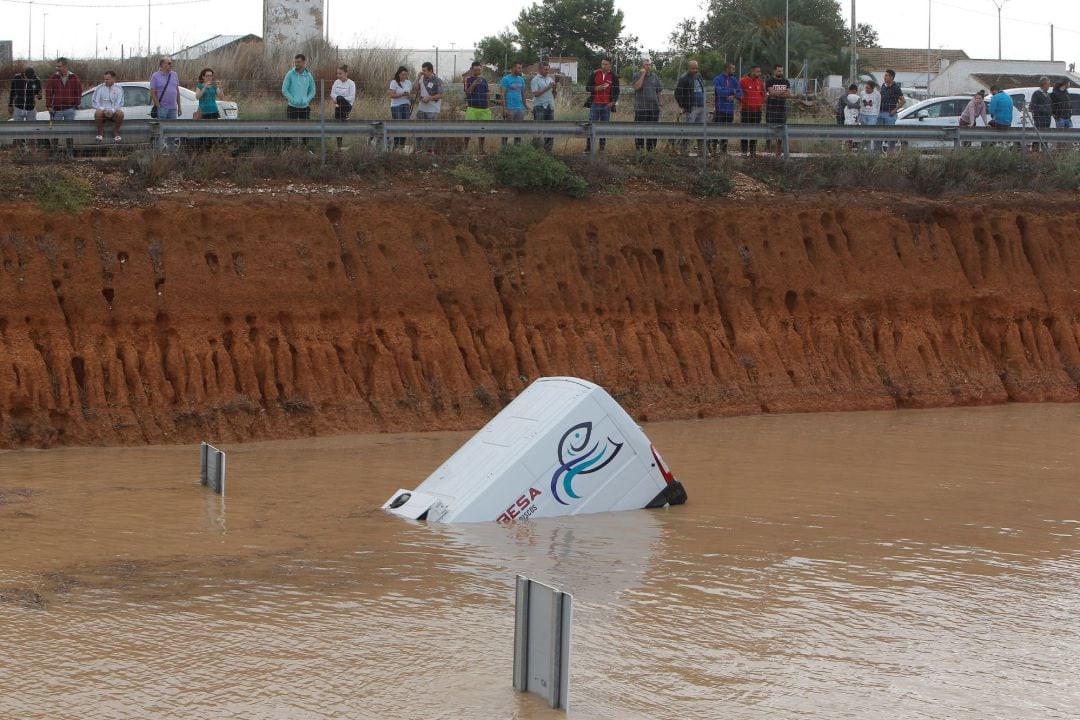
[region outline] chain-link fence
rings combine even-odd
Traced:
[[[461,79],[443,80],[441,96],[435,110],[416,91],[394,92],[389,81],[384,87],[359,87],[352,104],[337,103],[333,83],[320,78],[306,119],[286,123],[288,103],[279,91],[267,92],[265,77],[220,80],[218,98],[221,120],[191,121],[200,106],[191,82],[181,86],[180,119],[151,123],[149,81],[122,80],[125,118],[122,126],[95,123],[91,98],[94,86],[87,83],[74,122],[51,122],[40,101],[37,123],[4,123],[0,131],[0,148],[20,153],[28,160],[47,161],[79,154],[90,157],[123,154],[134,148],[198,152],[213,151],[275,161],[295,150],[317,156],[323,166],[333,154],[382,152],[460,157],[490,154],[509,144],[533,143],[556,154],[602,153],[629,155],[645,152],[693,159],[706,167],[710,159],[733,155],[900,151],[905,148],[948,149],[992,143],[1017,145],[1023,151],[1080,142],[1075,130],[1036,133],[1025,127],[1005,132],[912,125],[869,127],[836,126],[794,102],[789,124],[746,123],[740,113],[697,112],[692,124],[676,105],[670,88],[663,88],[660,113],[644,121],[634,108],[633,88],[626,88],[604,121],[595,121],[586,102],[590,96],[582,86],[559,83],[550,111],[538,112],[535,105],[524,111],[507,110],[505,92],[493,78],[487,80],[489,91],[478,99],[474,93],[471,113]],[[0,94],[9,95],[11,81],[0,82]],[[368,76],[383,71],[368,67]]]

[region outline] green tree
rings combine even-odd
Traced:
[[[517,36],[508,29],[504,29],[501,33],[483,38],[477,45],[477,60],[487,65],[493,66],[501,73],[505,73],[516,62],[527,62],[525,54],[517,41]]]
[[[623,32],[623,13],[615,9],[613,0],[542,0],[522,10],[514,24],[521,47],[530,60],[553,55],[577,56],[585,68],[593,68],[602,56],[617,49]]]
[[[688,54],[711,51],[723,53],[730,60],[737,62],[741,58],[744,66],[756,62],[765,67],[784,62],[786,46],[793,66],[787,69],[789,74],[801,73],[804,59],[816,73],[843,72],[842,59],[849,36],[837,0],[789,0],[787,16],[785,0],[709,0],[705,19],[699,23],[687,19],[677,25],[671,36],[672,44]],[[870,25],[859,25],[860,34],[864,27],[869,35],[877,36]]]
[[[880,41],[879,35],[872,25],[864,23],[857,23],[856,30],[856,39],[857,47],[866,48],[873,48],[880,47],[879,43]],[[850,46],[850,26],[845,36],[848,44]]]
[[[669,43],[674,54],[685,56],[700,50],[700,38],[701,26],[696,18],[684,18],[669,35]]]

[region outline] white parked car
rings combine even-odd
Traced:
[[[968,103],[972,99],[972,95],[956,95],[943,97],[931,98],[903,108],[897,115],[897,125],[917,125],[937,127],[959,127],[959,117]],[[985,124],[978,119],[977,126],[981,127]]]
[[[968,103],[972,99],[972,95],[955,95],[943,97],[931,98],[905,107],[898,113],[896,122],[897,126],[912,125],[927,127],[959,127],[959,117]],[[932,148],[951,147],[953,143],[945,141],[920,141],[910,143],[910,146],[920,148]],[[985,123],[979,118],[976,122],[976,127],[984,127]]]
[[[1004,91],[1012,99],[1015,110],[1012,127],[1030,126],[1034,125],[1029,117],[1024,117],[1024,108],[1030,103],[1032,94],[1040,88],[1034,87],[1008,89]],[[1069,92],[1072,106],[1072,121],[1073,127],[1080,127],[1080,88],[1070,88]],[[1054,127],[1053,120],[1050,128]]]
[[[135,120],[149,120],[152,105],[149,82],[117,82],[124,92],[124,104],[125,122]],[[198,101],[194,91],[181,86],[180,89],[182,118],[190,119],[198,108]],[[79,107],[76,112],[76,120],[94,120],[94,111],[92,105],[92,97],[97,84],[84,91]],[[222,119],[234,120],[238,118],[238,106],[234,101],[217,101]],[[46,111],[38,111],[37,120],[49,121],[49,113]]]
[[[946,97],[932,98],[903,109],[897,116],[897,124],[948,127],[958,127],[960,115],[973,95],[955,95]],[[1032,125],[1030,118],[1024,116],[1024,110],[1030,102],[1032,94],[1038,87],[1008,89],[1004,91],[1011,98],[1014,108],[1012,126],[1018,128]],[[1072,98],[1073,118],[1073,127],[1080,127],[1080,88],[1071,88],[1070,93]],[[976,126],[983,127],[982,121],[978,119]],[[929,143],[920,143],[919,146],[933,146]],[[991,97],[987,96],[984,101],[989,104]]]
[[[150,119],[151,104],[149,82],[117,82],[124,92],[124,102],[125,124],[132,121],[145,121]],[[84,91],[74,119],[93,122],[94,118],[94,110],[92,106],[92,97],[97,85]],[[182,119],[191,119],[199,104],[194,91],[181,86],[180,90]],[[238,119],[238,107],[236,102],[219,100],[217,103],[222,119],[234,120]],[[77,138],[75,144],[96,144],[91,135]],[[42,110],[37,113],[36,120],[47,122],[50,118],[47,110]]]

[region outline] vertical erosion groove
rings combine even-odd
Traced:
[[[583,217],[580,204],[551,202],[539,210],[512,196],[484,196],[482,207],[466,197],[448,209],[402,198],[339,204],[307,199],[250,207],[222,202],[213,215],[229,222],[229,235],[169,236],[189,211],[164,203],[147,210],[95,210],[92,215],[54,218],[46,235],[36,212],[7,214],[0,252],[0,447],[70,443],[187,442],[211,433],[222,441],[313,433],[477,427],[540,375],[574,375],[601,383],[637,418],[705,417],[730,413],[919,407],[1038,400],[1077,401],[1080,378],[1080,213],[1055,207],[1054,221],[1030,206],[936,210],[863,206],[824,211],[810,203],[786,213],[735,203],[726,207],[684,200],[643,204],[632,198],[606,198]],[[737,209],[740,223],[721,221]]]

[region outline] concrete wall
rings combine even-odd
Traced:
[[[981,88],[980,83],[971,76],[977,74],[1005,74],[1038,76],[1043,75],[1060,78],[1067,75],[1066,63],[1062,61],[1040,61],[981,59],[957,60],[944,68],[931,82],[931,93],[935,96],[940,96],[971,93]]]
[[[324,0],[264,0],[263,17],[263,37],[267,47],[299,45],[309,40],[323,37],[325,4]]]
[[[475,48],[466,48],[434,47],[432,48],[412,48],[400,50],[404,65],[410,68],[414,75],[418,73],[423,62],[431,62],[435,67],[436,74],[446,80],[458,78],[468,70],[477,53]]]

